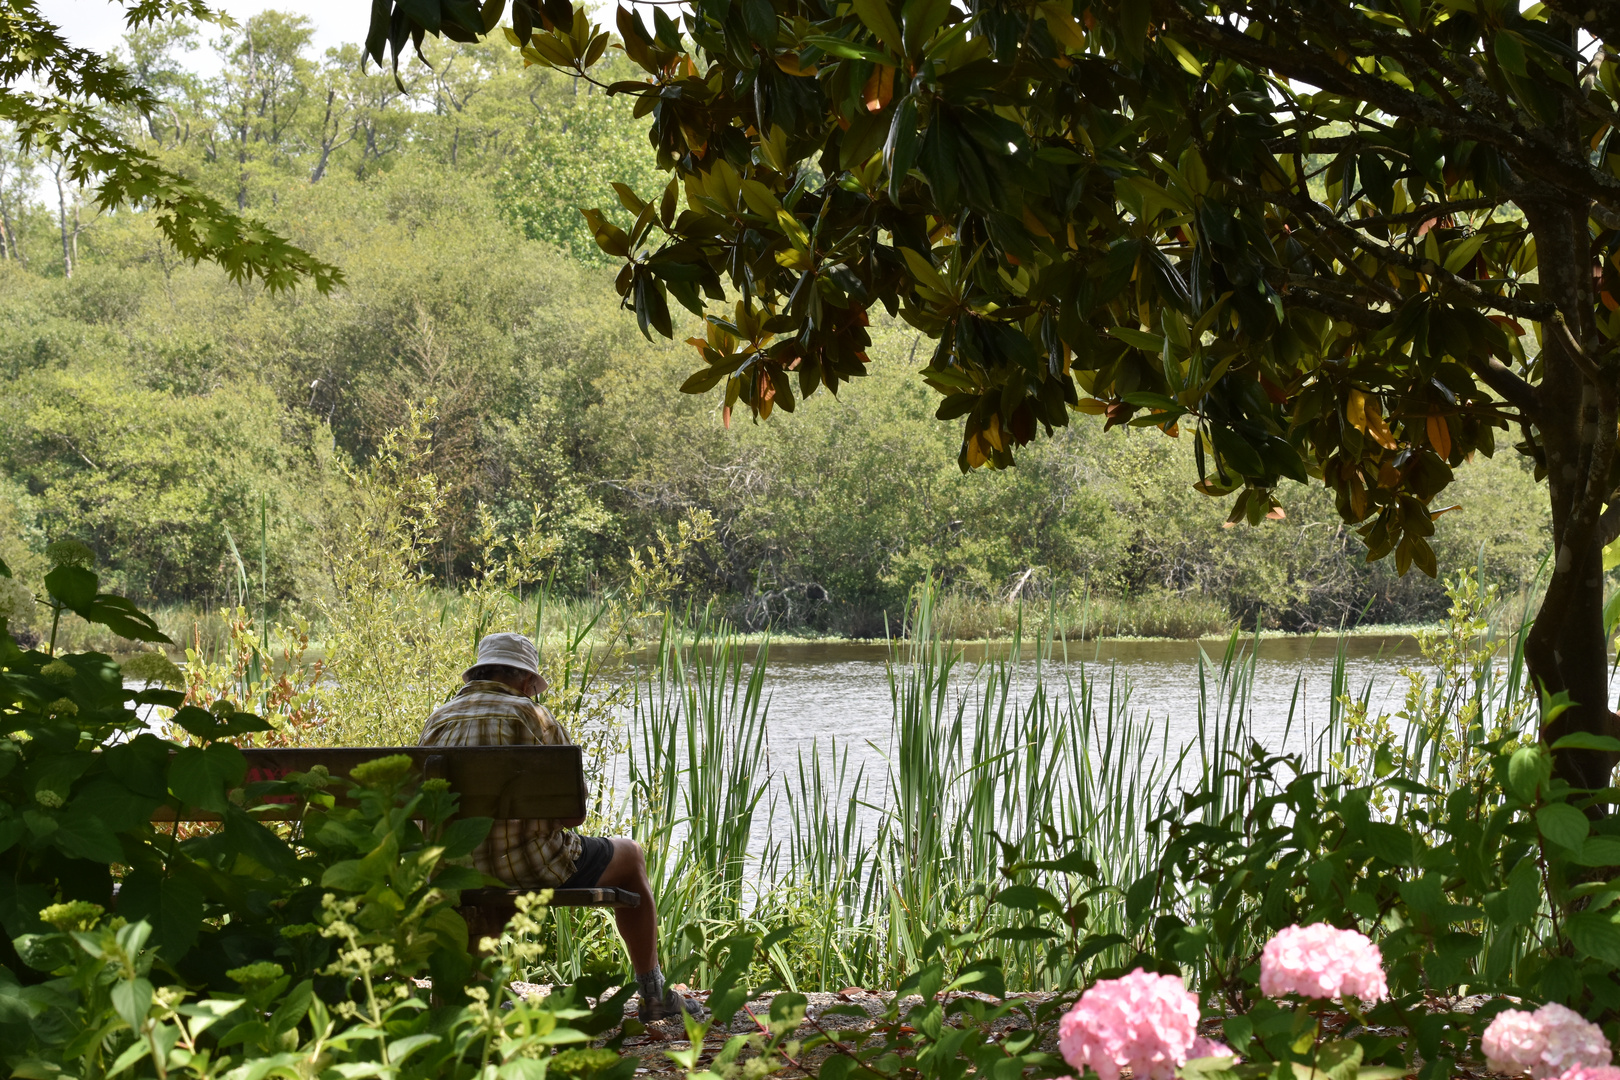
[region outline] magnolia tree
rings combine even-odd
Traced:
[[[1197,462],[1200,491],[1232,498],[1231,520],[1257,522],[1276,511],[1283,480],[1325,483],[1374,558],[1435,573],[1432,536],[1456,468],[1506,449],[1527,456],[1547,485],[1556,560],[1526,656],[1540,690],[1575,704],[1544,715],[1549,740],[1580,731],[1559,756],[1560,773],[1583,786],[1603,787],[1618,755],[1607,698],[1602,549],[1620,534],[1620,177],[1620,68],[1603,41],[1620,39],[1620,5],[1608,0],[1365,0],[983,0],[706,0],[617,11],[617,40],[563,0],[513,0],[507,34],[528,59],[590,80],[607,47],[621,48],[646,74],[607,89],[635,97],[669,180],[662,190],[617,189],[631,227],[586,209],[599,245],[624,261],[617,287],[645,331],[674,334],[669,298],[709,321],[686,392],[715,392],[759,418],[864,373],[872,305],[903,318],[937,343],[919,376],[939,394],[938,419],[962,425],[961,467],[1011,467],[1020,447],[1081,412],[1179,437]],[[369,48],[379,61],[427,31],[469,36],[497,25],[505,1],[414,0],[376,6]]]

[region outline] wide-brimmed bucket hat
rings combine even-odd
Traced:
[[[479,641],[476,663],[464,673],[464,678],[470,677],[477,668],[488,665],[499,665],[520,670],[537,678],[541,685],[542,690],[548,685],[538,668],[539,654],[533,642],[524,635],[510,632],[488,634]]]

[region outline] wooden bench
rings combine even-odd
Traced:
[[[445,779],[459,798],[459,816],[515,820],[576,819],[585,816],[587,793],[581,748],[573,745],[543,746],[430,746],[351,748],[243,749],[249,767],[243,783],[276,780],[323,765],[335,779],[346,779],[355,766],[381,757],[403,754],[410,756],[424,779]],[[459,910],[467,922],[473,944],[481,937],[497,936],[515,912],[516,898],[534,890],[490,887],[463,891]],[[637,907],[641,897],[625,889],[597,888],[553,889],[552,907]],[[261,821],[297,821],[300,811],[297,801],[288,795],[267,801],[287,803],[285,811],[272,809],[254,814]],[[182,821],[217,821],[217,815],[188,809],[181,814]],[[153,817],[153,821],[174,821],[174,810],[164,806]],[[331,793],[343,800],[341,784]]]

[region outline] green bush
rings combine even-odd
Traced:
[[[547,1057],[617,1022],[625,995],[583,983],[540,1004],[518,1000],[508,987],[535,963],[545,897],[524,902],[507,938],[485,942],[479,959],[456,907],[462,889],[495,883],[465,863],[489,830],[489,819],[455,819],[456,799],[445,781],[411,782],[409,757],[386,757],[357,767],[341,801],[337,782],[319,769],[275,781],[245,782],[246,760],[231,741],[268,725],[223,703],[210,710],[187,705],[177,690],[125,688],[125,677],[161,682],[167,662],[149,652],[123,669],[108,656],[21,650],[0,616],[0,1047],[0,1058],[17,1077],[242,1075],[303,1077],[330,1067],[345,1076],[543,1078]],[[162,641],[156,625],[126,601],[101,592],[83,548],[57,550],[57,565],[45,578],[52,623],[66,610],[127,637]],[[268,826],[254,812],[271,800],[294,802],[302,812],[296,828]],[[174,742],[147,731],[138,709],[169,709],[180,738]],[[592,1077],[626,1079],[632,1066],[613,1055],[592,1067]],[[218,824],[181,831],[178,816],[189,809],[215,815]],[[588,990],[599,997],[595,1011],[576,1007]],[[165,809],[175,825],[153,823]]]

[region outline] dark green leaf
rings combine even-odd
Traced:
[[[1101,934],[1088,936],[1081,944],[1074,957],[1075,963],[1082,964],[1094,956],[1106,949],[1127,943],[1127,939],[1118,934]]]
[[[92,571],[77,566],[58,566],[47,574],[44,580],[48,594],[68,608],[84,617],[96,599],[99,579]]]
[[[171,644],[172,640],[162,633],[153,619],[125,598],[108,594],[101,594],[96,596],[87,610],[78,611],[87,621],[104,625],[121,637],[145,642]]]
[[[493,824],[492,819],[479,817],[457,819],[446,827],[439,842],[445,849],[444,858],[452,860],[461,858],[471,854],[486,838]]]
[[[236,806],[228,806],[224,819],[223,842],[226,848],[251,859],[260,866],[275,874],[289,876],[297,873],[297,855],[287,843],[268,828]]]
[[[1056,914],[1061,914],[1062,906],[1054,895],[1047,890],[1036,886],[1022,885],[1013,885],[1002,889],[995,895],[995,902],[1009,908],[1034,911],[1044,908]]]
[[[1145,914],[1156,890],[1157,882],[1157,873],[1149,871],[1131,885],[1126,894],[1126,915],[1132,924],[1138,924]]]
[[[704,393],[714,388],[723,379],[730,374],[721,366],[707,366],[688,377],[680,386],[680,392],[687,394],[695,394]]]
[[[240,750],[227,744],[213,743],[205,747],[184,747],[177,751],[170,769],[169,788],[184,805],[223,814],[226,810],[228,790],[241,784],[246,771],[246,762]]]
[[[1031,925],[1026,926],[1006,927],[996,931],[988,936],[993,940],[1021,941],[1047,939],[1055,939],[1060,936],[1057,932],[1046,927]]]
[[[1555,751],[1570,749],[1584,749],[1611,752],[1620,752],[1620,739],[1587,732],[1575,732],[1559,738],[1550,748]]]
[[[1580,954],[1593,957],[1611,966],[1620,966],[1620,927],[1612,919],[1613,911],[1605,910],[1576,912],[1568,916],[1565,927],[1570,940]]]
[[[1579,852],[1590,830],[1590,822],[1581,811],[1566,803],[1555,803],[1539,808],[1536,812],[1536,823],[1541,834],[1554,843],[1573,852]]]
[[[976,993],[984,993],[998,999],[1005,996],[1005,977],[1000,959],[989,958],[973,962],[960,971],[947,989]]]
[[[123,849],[114,830],[91,809],[81,809],[71,802],[56,818],[57,829],[51,833],[51,841],[63,851],[72,856],[103,864],[112,864],[123,860]]]
[[[195,737],[209,740],[235,737],[243,734],[271,730],[271,724],[253,714],[242,712],[231,713],[222,718],[214,713],[194,706],[185,706],[177,711],[171,721]]]
[[[1386,823],[1372,822],[1366,828],[1366,840],[1369,848],[1375,856],[1398,867],[1412,865],[1414,859],[1413,846],[1413,837],[1398,826]]]
[[[1571,860],[1579,865],[1597,867],[1620,867],[1620,839],[1604,836],[1593,836],[1587,838],[1581,846],[1579,853]]]
[[[118,901],[118,915],[130,919],[145,919],[153,925],[153,942],[169,963],[176,963],[193,947],[201,930],[204,911],[202,891],[186,876],[165,876],[160,868],[148,867],[134,870],[122,881]]]

